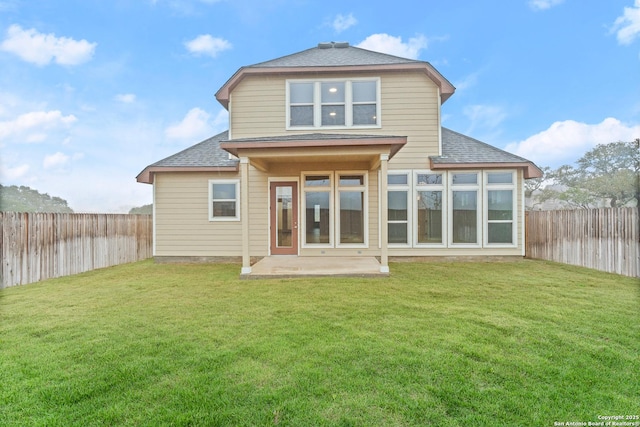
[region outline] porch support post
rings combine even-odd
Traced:
[[[249,187],[248,183],[249,177],[249,159],[246,157],[240,157],[240,164],[241,194],[241,206],[240,206],[242,230],[242,264],[241,275],[247,275],[251,273],[251,269],[249,245]]]
[[[388,256],[388,197],[387,193],[388,183],[388,166],[389,154],[381,154],[380,157],[381,184],[380,186],[381,190],[380,199],[380,212],[381,248],[380,273],[389,273]]]

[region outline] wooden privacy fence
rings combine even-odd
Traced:
[[[526,257],[549,260],[586,267],[633,277],[640,277],[640,219],[637,208],[609,208],[545,211],[530,211],[526,213]]]
[[[148,215],[94,214],[28,213],[0,212],[0,245],[2,264],[0,268],[0,288],[36,282],[41,280],[69,275],[104,267],[146,259],[152,256],[152,217]]]

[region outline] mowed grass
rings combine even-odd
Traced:
[[[640,413],[640,283],[635,279],[552,263],[529,261],[496,263],[392,263],[390,278],[331,278],[240,280],[238,265],[166,265],[145,261],[0,291],[0,426],[105,426],[126,425],[233,426],[545,426],[568,421],[598,421],[597,416]]]

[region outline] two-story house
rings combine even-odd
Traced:
[[[532,162],[446,128],[441,125],[441,106],[456,90],[429,62],[407,59],[353,47],[346,43],[321,43],[316,47],[284,57],[240,68],[216,93],[216,98],[229,112],[229,130],[146,167],[136,180],[153,185],[154,223],[154,255],[158,261],[242,259],[242,274],[250,274],[253,261],[264,257],[288,255],[308,257],[339,256],[377,257],[382,274],[389,271],[388,257],[471,256],[524,256],[524,179],[541,176],[541,171]]]

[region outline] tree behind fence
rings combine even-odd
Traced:
[[[640,219],[637,208],[609,208],[545,211],[529,211],[526,215],[526,256],[530,258],[544,259],[568,264],[572,264],[633,277],[640,277]]]
[[[152,217],[148,215],[29,213],[0,212],[0,245],[2,264],[0,268],[0,288],[36,282],[41,280],[75,274],[99,268],[146,259],[152,257]]]

